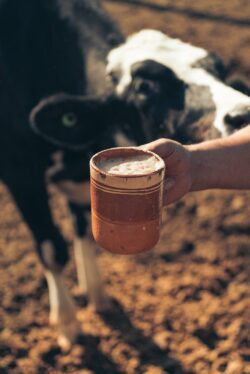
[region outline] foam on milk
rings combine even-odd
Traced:
[[[162,162],[155,157],[150,155],[134,155],[136,156],[128,157],[124,158],[124,157],[115,158],[103,160],[98,162],[97,166],[104,171],[111,174],[124,175],[139,175],[148,174],[158,170],[162,167]]]

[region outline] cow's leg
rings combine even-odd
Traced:
[[[41,177],[37,177],[37,172],[33,177],[30,169],[28,174],[27,179],[24,174],[14,173],[15,178],[5,178],[5,181],[24,218],[31,230],[37,243],[37,250],[44,268],[45,276],[48,284],[50,307],[50,322],[58,327],[59,335],[59,343],[63,348],[67,348],[78,336],[81,331],[80,326],[76,318],[76,309],[73,301],[64,285],[63,270],[68,260],[68,255],[67,246],[58,229],[53,223],[48,203],[48,197],[46,187]]]
[[[76,234],[77,234],[74,245],[76,263],[79,285],[81,291],[85,294],[87,294],[90,300],[94,305],[97,311],[102,311],[107,310],[110,306],[109,300],[104,291],[96,260],[96,245],[92,237],[90,229],[90,210],[89,206],[85,207],[84,208],[74,204],[70,204],[71,211],[72,211]]]

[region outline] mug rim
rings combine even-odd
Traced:
[[[166,168],[165,166],[165,162],[164,161],[160,156],[153,152],[148,150],[144,150],[134,146],[130,146],[132,147],[116,147],[108,148],[99,152],[98,152],[91,157],[90,162],[90,168],[94,169],[94,170],[103,174],[106,176],[110,176],[120,178],[133,178],[144,177],[150,175],[154,175],[160,172]],[[101,155],[111,151],[116,151],[123,150],[125,149],[126,150],[131,149],[129,150],[134,150],[142,154],[147,154],[155,157],[161,163],[161,167],[156,170],[149,173],[143,174],[119,174],[107,172],[97,166],[95,162],[95,159],[101,156]]]

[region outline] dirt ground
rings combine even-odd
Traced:
[[[85,307],[77,289],[73,259],[66,270],[67,282],[79,306],[79,318],[87,335],[82,345],[76,345],[69,354],[61,352],[56,343],[55,332],[48,325],[48,295],[41,267],[33,250],[33,242],[29,232],[12,202],[6,189],[0,184],[0,347],[0,373],[88,373],[110,374],[114,373],[181,374],[214,374],[218,373],[235,374],[250,374],[250,298],[249,291],[250,269],[250,194],[246,192],[229,192],[217,191],[192,194],[182,201],[166,209],[161,239],[155,250],[145,255],[130,257],[113,256],[103,251],[99,251],[98,260],[107,292],[114,301],[113,311],[105,315],[97,315],[90,306]],[[220,20],[202,19],[180,13],[160,11],[105,1],[105,5],[121,26],[122,30],[127,34],[143,28],[155,28],[216,52],[223,58],[232,74],[250,75],[250,29],[236,21],[250,19],[250,0],[210,1],[189,2],[185,0],[150,0],[156,4],[171,4],[178,9],[186,7],[203,13],[223,16]],[[55,218],[59,223],[66,238],[72,242],[73,234],[64,199],[60,196],[54,196]]]

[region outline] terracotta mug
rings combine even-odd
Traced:
[[[99,245],[110,252],[118,254],[135,254],[152,249],[159,239],[162,206],[163,184],[165,169],[164,161],[157,155],[149,151],[145,151],[132,147],[119,147],[105,150],[94,155],[90,161],[91,187],[91,203],[92,229],[94,238]],[[99,165],[108,160],[120,158],[124,159],[133,157],[140,155],[155,156],[157,163],[157,170],[144,174],[123,175],[117,174],[112,174],[103,170]]]

